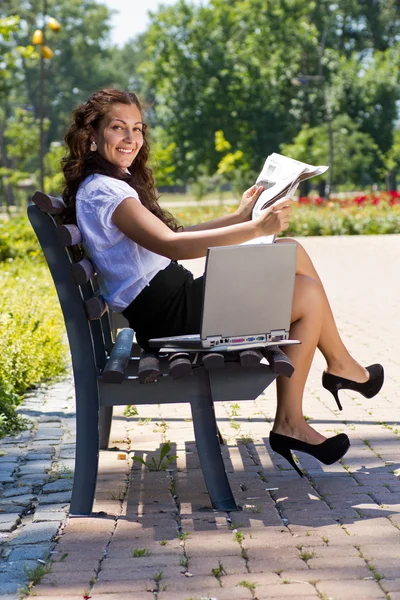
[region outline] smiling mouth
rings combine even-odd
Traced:
[[[133,149],[127,149],[117,148],[117,151],[124,154],[131,154],[133,151]]]

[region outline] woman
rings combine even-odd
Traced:
[[[239,244],[261,236],[279,233],[288,227],[292,200],[286,198],[276,203],[255,220],[251,219],[252,207],[262,191],[261,187],[255,185],[243,194],[239,207],[234,213],[188,228],[178,227],[174,218],[160,208],[157,202],[153,176],[147,164],[149,149],[140,103],[134,94],[107,88],[95,93],[74,111],[73,122],[66,136],[69,153],[64,161],[66,216],[70,221],[76,220],[83,235],[84,243],[99,273],[103,295],[111,308],[124,314],[133,329],[142,348],[148,349],[148,339],[181,334],[199,333],[203,278],[193,279],[192,275],[175,261],[205,256],[208,247]],[[291,450],[301,450],[314,456],[326,464],[332,464],[345,454],[350,444],[347,436],[342,434],[326,439],[305,421],[302,411],[303,392],[316,347],[320,349],[328,364],[323,376],[323,385],[332,392],[338,403],[338,389],[354,389],[368,397],[377,394],[383,383],[383,369],[379,364],[364,368],[351,357],[340,338],[321,282],[305,250],[298,244],[297,270],[291,319],[291,338],[301,340],[301,345],[290,346],[285,349],[295,368],[292,378],[279,377],[277,381],[277,411],[270,439],[271,447],[287,459],[301,475],[292,457]]]

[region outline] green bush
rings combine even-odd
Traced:
[[[12,258],[24,258],[28,256],[37,257],[43,257],[35,234],[26,216],[21,215],[13,217],[9,219],[0,219],[0,262]]]
[[[21,428],[22,423],[16,412],[16,408],[26,390],[39,382],[53,379],[65,371],[67,354],[63,319],[51,278],[46,266],[36,259],[31,257],[23,259],[8,258],[6,262],[0,263],[0,289],[8,291],[0,295],[0,437],[8,433],[14,433]]]
[[[284,232],[284,236],[309,236],[332,235],[366,235],[400,233],[400,205],[391,206],[387,204],[373,206],[369,205],[360,207],[356,206],[342,207],[334,204],[324,206],[294,205],[288,230]]]

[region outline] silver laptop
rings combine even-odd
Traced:
[[[150,346],[166,349],[170,348],[211,349],[229,350],[249,347],[282,344],[289,338],[289,333],[296,264],[296,243],[277,244],[261,244],[215,247],[208,250],[206,262],[203,296],[203,304],[200,334],[195,334],[149,339]]]

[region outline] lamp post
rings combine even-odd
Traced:
[[[36,29],[33,35],[32,42],[35,45],[40,46],[40,65],[39,88],[39,147],[40,169],[40,189],[45,192],[44,177],[45,136],[44,126],[45,110],[45,59],[49,60],[53,57],[54,53],[49,47],[45,45],[45,32],[46,24],[47,0],[43,0],[43,24],[42,29]],[[60,23],[53,17],[47,17],[47,27],[54,32],[60,31],[61,27]]]

